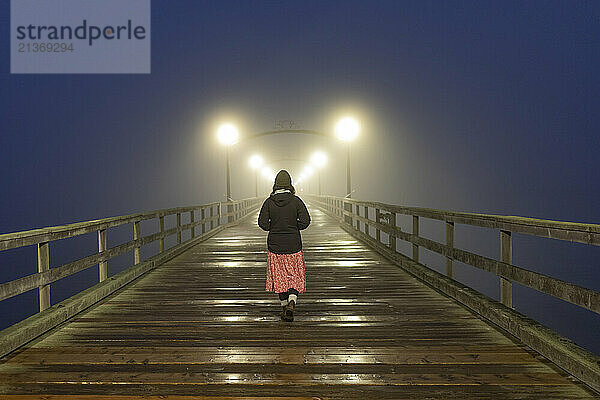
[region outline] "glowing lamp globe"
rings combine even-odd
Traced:
[[[311,159],[311,163],[317,167],[317,168],[321,168],[324,167],[327,162],[327,156],[322,152],[317,152],[312,155]]]
[[[307,177],[311,176],[314,172],[314,169],[310,166],[307,165],[303,171],[305,176]]]
[[[264,177],[269,179],[271,177],[272,173],[268,167],[264,167],[261,169],[261,173]]]
[[[219,127],[217,134],[219,141],[224,145],[228,146],[235,144],[238,140],[238,136],[239,136],[237,128],[231,124],[224,124]]]
[[[341,140],[347,142],[353,141],[357,136],[360,130],[360,127],[358,123],[355,119],[349,117],[345,117],[338,122],[335,129],[337,137]]]
[[[252,169],[257,170],[263,165],[263,158],[258,155],[252,155],[254,156],[250,157],[249,162]]]

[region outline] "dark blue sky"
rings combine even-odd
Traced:
[[[0,232],[7,232],[158,208],[220,200],[224,192],[223,153],[214,140],[214,126],[223,116],[233,116],[245,135],[271,129],[276,119],[294,119],[304,127],[330,132],[334,116],[351,109],[359,114],[364,128],[353,152],[353,181],[358,187],[355,197],[418,206],[599,223],[600,75],[600,1],[305,1],[297,2],[152,0],[152,73],[148,75],[9,75],[9,1],[0,3],[0,151],[2,175]],[[321,143],[333,158],[324,177],[324,191],[340,195],[344,190],[344,166],[337,143]],[[245,149],[236,149],[232,156],[234,199],[252,194]],[[297,145],[274,138],[258,145],[271,157],[296,155],[303,159],[315,144]],[[579,280],[598,283],[597,264],[591,255]]]
[[[379,2],[221,2],[153,0],[152,23],[152,75],[9,75],[9,5],[1,3],[0,102],[2,133],[0,146],[4,175],[0,206],[13,210],[1,223],[2,232],[157,207],[213,200],[222,183],[211,168],[223,160],[209,128],[219,114],[235,115],[244,135],[272,128],[274,120],[292,118],[309,128],[331,131],[330,117],[341,110],[357,108],[364,117],[362,139],[356,144],[355,161],[369,166],[355,171],[359,198],[377,198],[416,205],[598,222],[600,214],[591,206],[600,192],[595,158],[598,148],[600,69],[599,3],[582,1],[498,2],[383,1]],[[248,194],[239,185],[245,178],[241,172],[233,177],[238,197]],[[331,165],[329,180],[343,177],[343,165]],[[385,152],[382,163],[368,163],[369,158]],[[240,156],[239,171],[247,166]]]

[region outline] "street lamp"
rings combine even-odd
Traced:
[[[251,167],[255,172],[255,197],[258,197],[258,173],[259,167],[260,169],[264,162],[261,156],[257,155],[254,155],[250,157],[249,162]]]
[[[276,175],[271,169],[267,169],[266,173],[267,183],[268,183],[267,188],[272,188],[272,186],[275,180],[276,176]]]
[[[264,166],[261,170],[261,174],[268,180],[274,179],[274,175],[272,171],[266,166]]]
[[[347,192],[346,197],[350,199],[352,190],[351,187],[350,162],[350,143],[357,137],[360,130],[359,123],[354,119],[350,117],[345,117],[340,120],[337,124],[335,129],[337,137],[342,141],[347,142]]]
[[[222,125],[218,128],[217,135],[219,140],[222,144],[226,146],[226,191],[227,203],[232,201],[231,195],[230,174],[229,148],[238,141],[239,134],[237,128],[233,124],[227,123]],[[232,208],[230,204],[228,204],[227,209],[228,214],[232,213]],[[228,222],[233,222],[233,215],[228,215]]]
[[[306,177],[310,177],[314,172],[314,168],[309,165],[306,165],[303,171]]]
[[[308,165],[306,165],[303,170],[301,175],[301,179],[304,180],[305,180],[310,177],[314,173],[314,169],[312,166]],[[307,191],[310,191],[310,181],[307,185]]]
[[[321,170],[325,165],[327,162],[327,156],[322,152],[318,151],[313,154],[311,158],[311,163],[317,167],[318,171],[318,193],[319,197],[322,193],[321,192]]]

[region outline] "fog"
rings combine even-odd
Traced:
[[[243,140],[231,147],[232,198],[237,199],[254,196],[254,172],[247,163],[251,154],[260,154],[274,171],[288,169],[295,179],[314,150],[326,152],[329,161],[321,173],[323,194],[345,195],[346,146],[333,135],[337,118],[350,114],[360,121],[362,131],[352,145],[351,164],[354,198],[411,206],[593,223],[600,223],[598,151],[600,147],[600,99],[599,2],[494,3],[466,2],[303,2],[288,4],[154,0],[152,22],[152,73],[148,75],[9,75],[8,41],[1,42],[0,103],[2,178],[0,232],[11,232],[149,210],[225,200],[225,148],[217,141],[216,128],[223,122],[235,123]],[[515,264],[600,291],[599,253],[596,247],[516,236],[514,247]],[[600,344],[594,334],[600,330],[600,317],[516,286],[515,307],[600,354]],[[456,228],[456,246],[496,257],[500,247],[495,233]],[[31,249],[2,255],[1,283],[36,271],[35,252]],[[35,292],[0,303],[0,319],[6,326],[36,311]],[[497,299],[497,279],[473,268],[456,266],[456,277]],[[253,135],[274,129],[278,120],[293,120],[299,128],[319,131],[329,136],[279,134],[250,139]],[[9,4],[0,4],[0,34],[9,37]],[[442,240],[442,225],[423,223],[423,235]],[[85,247],[64,248],[66,260],[95,247],[91,238]],[[425,252],[422,259],[441,271],[444,261]],[[92,275],[80,276],[74,285],[82,288],[91,285]],[[316,174],[303,185],[304,192],[316,192]],[[263,196],[272,183],[259,176]]]

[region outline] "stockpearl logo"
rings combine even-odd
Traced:
[[[150,73],[150,0],[24,0],[11,0],[11,73]]]

